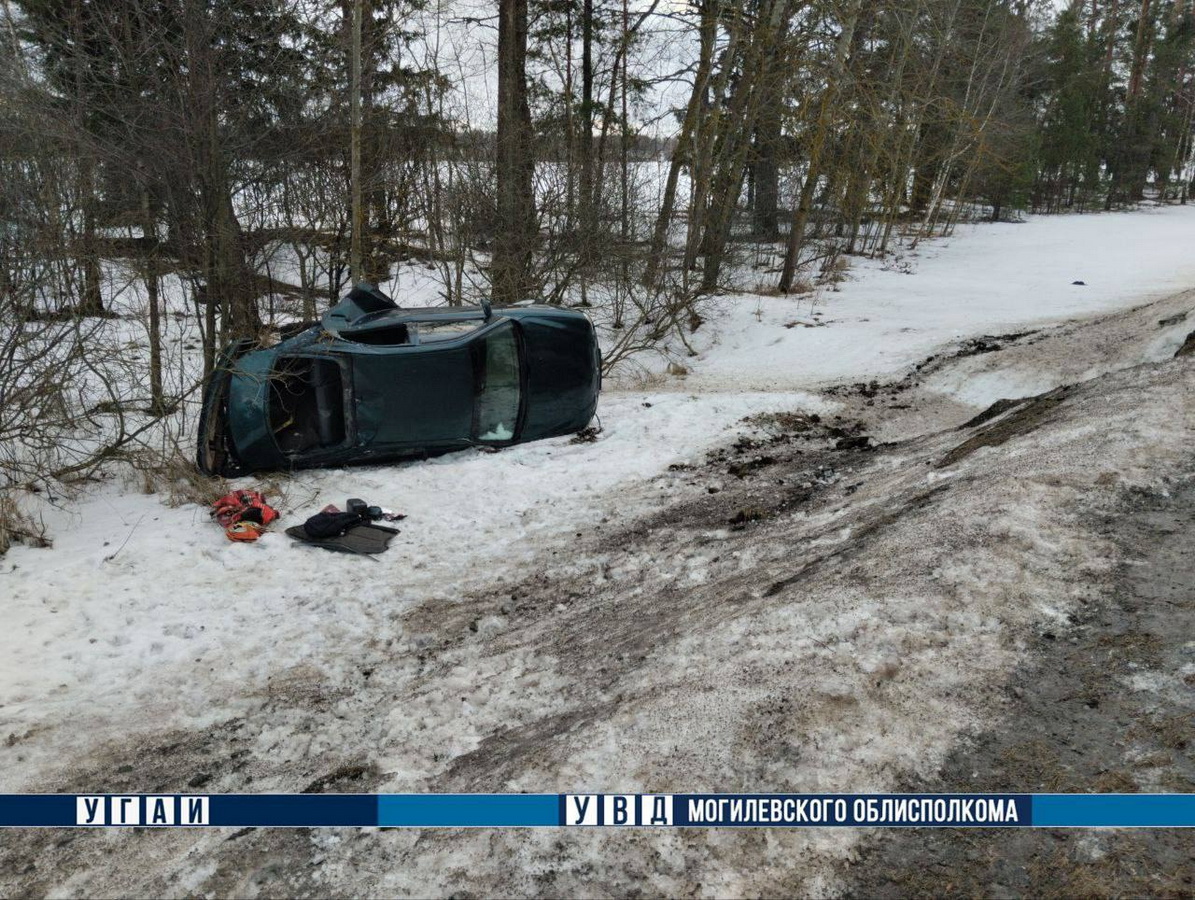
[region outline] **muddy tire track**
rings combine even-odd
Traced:
[[[1009,707],[998,728],[976,737],[947,761],[938,779],[906,782],[904,789],[917,792],[997,792],[1012,789],[1034,792],[1195,792],[1195,600],[1195,481],[1190,480],[1171,493],[1134,491],[1125,497],[1121,512],[1105,516],[1096,525],[1115,540],[1124,557],[1111,595],[1083,605],[1063,628],[1039,635],[1032,659],[1008,683]],[[1188,829],[1145,829],[959,830],[914,829],[883,834],[854,864],[843,893],[861,897],[935,897],[945,892],[976,896],[1121,896],[1189,897],[1195,894],[1195,844]],[[1194,460],[1183,475],[1195,479]]]

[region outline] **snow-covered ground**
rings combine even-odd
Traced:
[[[604,394],[599,412],[603,431],[594,444],[552,440],[492,454],[468,452],[414,464],[304,473],[284,482],[276,499],[290,525],[330,503],[358,496],[409,514],[391,550],[375,562],[321,553],[274,532],[253,546],[231,544],[198,507],[172,508],[117,481],[99,487],[81,501],[44,510],[54,549],[13,548],[0,564],[7,627],[0,634],[0,733],[46,732],[45,744],[80,739],[79,717],[95,717],[86,738],[152,710],[154,724],[224,714],[250,686],[263,684],[271,672],[303,660],[331,669],[354,664],[355,649],[392,627],[412,605],[432,597],[454,598],[517,575],[539,557],[565,551],[573,537],[638,514],[654,502],[646,479],[729,438],[747,415],[773,410],[829,411],[834,404],[810,391],[835,380],[859,380],[896,371],[953,340],[1130,306],[1195,282],[1195,207],[1174,207],[1126,214],[1036,218],[1025,224],[965,226],[954,236],[885,262],[856,262],[838,291],[821,289],[813,300],[738,295],[721,298],[697,336],[700,356],[686,361],[691,374],[654,384],[649,391],[616,388]],[[5,769],[2,787],[14,790],[38,775],[37,757]]]
[[[836,381],[859,380],[895,373],[949,342],[972,336],[1003,333],[1122,308],[1195,286],[1195,206],[1150,209],[1121,215],[1036,216],[1020,224],[961,225],[952,237],[921,244],[914,253],[897,253],[882,261],[851,258],[846,281],[799,300],[782,297],[730,297],[721,301],[723,315],[697,334],[701,353],[683,387],[692,390],[801,390]]]
[[[53,550],[12,549],[0,565],[8,627],[0,635],[0,735],[69,720],[77,737],[78,716],[91,714],[117,727],[121,717],[167,705],[158,724],[176,715],[211,714],[217,697],[220,711],[249,685],[262,684],[276,668],[317,659],[330,670],[357,665],[357,650],[388,629],[415,603],[437,596],[450,600],[518,573],[540,556],[567,545],[577,532],[601,529],[603,517],[623,521],[650,503],[650,495],[622,505],[625,489],[711,446],[732,431],[744,416],[775,407],[826,410],[829,404],[810,394],[726,394],[701,399],[688,394],[611,393],[601,404],[603,431],[596,444],[573,444],[567,439],[545,441],[497,453],[468,452],[406,465],[305,472],[287,480],[271,499],[283,510],[283,525],[299,523],[323,506],[356,496],[409,514],[389,552],[375,560],[332,554],[296,543],[277,529],[253,545],[232,544],[199,506],[170,507],[119,482],[101,487],[84,500],[45,510]],[[33,771],[9,770],[5,777],[11,787]]]
[[[552,440],[492,453],[467,452],[407,465],[301,473],[277,485],[284,526],[301,521],[327,503],[358,497],[408,513],[399,538],[375,561],[299,546],[277,530],[253,545],[229,543],[198,506],[173,508],[118,481],[99,486],[81,500],[45,511],[53,549],[13,548],[0,562],[5,627],[0,637],[0,790],[31,789],[99,746],[118,746],[141,735],[208,726],[262,710],[263,698],[295,692],[296,682],[336,686],[350,697],[326,734],[304,733],[300,716],[257,723],[256,753],[309,766],[355,734],[366,734],[385,789],[416,789],[509,720],[571,711],[565,680],[528,638],[478,657],[466,646],[452,650],[429,675],[414,658],[470,595],[516,584],[545,563],[567,572],[574,546],[615,530],[685,490],[682,477],[657,478],[675,464],[694,462],[744,429],[744,416],[783,409],[830,414],[838,402],[816,392],[834,381],[858,381],[893,374],[962,337],[1006,332],[1127,308],[1195,284],[1195,206],[1110,215],[1043,218],[1019,225],[980,225],[886,263],[856,262],[838,288],[803,298],[722,297],[697,334],[699,355],[686,361],[689,375],[653,381],[649,389],[615,385],[601,399],[601,436],[593,443]],[[560,778],[581,789],[659,788],[639,781],[622,730],[656,741],[672,684],[645,684],[641,709],[604,720],[602,744],[573,747],[569,765],[541,763],[545,785],[531,771],[490,789],[555,790]],[[774,773],[786,784],[810,789],[882,787],[893,772],[943,752],[967,718],[958,712],[960,725],[944,729],[885,719],[897,742],[833,740],[835,763],[821,755],[812,769]],[[1050,534],[1034,534],[1034,517],[1049,499],[1010,479],[1008,497],[1025,508],[998,516],[999,540],[1049,558]],[[870,600],[864,591],[823,623],[850,632],[867,652],[851,663],[849,681],[886,669],[885,640],[867,631]],[[975,682],[960,669],[976,645],[962,644],[937,683],[932,640],[925,636],[924,678],[954,704]],[[1001,593],[982,610],[942,610],[943,620],[996,641],[1002,632]],[[715,551],[649,562],[675,583],[705,584]],[[945,566],[937,576],[966,592],[1010,559]],[[991,385],[969,394],[967,381],[945,379],[928,387],[976,404],[1017,383],[990,372]],[[762,634],[791,629],[792,609],[769,612],[755,629],[726,631],[747,653]],[[672,678],[716,636],[705,632],[669,648]],[[829,729],[833,707],[853,704],[844,687],[818,681]],[[363,671],[388,665],[389,687],[357,691]],[[504,612],[471,623],[481,637],[504,631]],[[1168,348],[1193,326],[1185,322],[1149,338]],[[725,716],[725,709],[689,699],[683,714]],[[1116,473],[1132,476],[1131,446],[1121,442]],[[995,672],[1017,648],[1002,645],[987,664]],[[1063,437],[1073,445],[1094,425],[1085,421]],[[248,789],[294,789],[283,780],[255,784]],[[427,889],[434,883],[417,879],[391,888]],[[750,882],[727,883],[710,890],[751,890]],[[915,597],[897,603],[916,619]],[[434,766],[424,751],[429,740],[438,748]],[[756,561],[744,558],[732,563],[746,573]],[[848,539],[823,528],[822,542]],[[764,703],[746,683],[735,689]],[[610,783],[620,770],[635,783]],[[928,711],[910,701],[910,716]]]

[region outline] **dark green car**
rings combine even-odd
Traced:
[[[243,342],[226,350],[206,390],[199,429],[198,466],[207,475],[236,475],[247,471],[361,464],[438,454],[475,446],[499,447],[577,432],[586,427],[594,416],[601,382],[601,357],[592,323],[580,312],[548,306],[526,305],[493,310],[489,305],[404,310],[375,288],[361,284],[313,325],[269,348],[252,350]]]

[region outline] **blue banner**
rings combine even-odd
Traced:
[[[0,794],[0,827],[125,826],[150,827],[378,827],[1134,827],[1195,827],[1195,794],[381,794],[296,794],[112,795]]]
[[[1043,827],[1195,827],[1195,794],[1033,794],[1033,825]]]
[[[555,826],[561,824],[559,795],[551,794],[392,794],[378,796],[377,825],[389,827],[490,827]]]

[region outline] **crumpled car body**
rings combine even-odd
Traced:
[[[402,309],[374,287],[358,285],[317,323],[264,350],[243,341],[226,348],[206,388],[199,429],[197,463],[203,473],[228,476],[254,471],[365,464],[434,455],[477,446],[502,447],[584,430],[594,416],[601,384],[601,355],[591,321],[580,311],[537,305]]]

